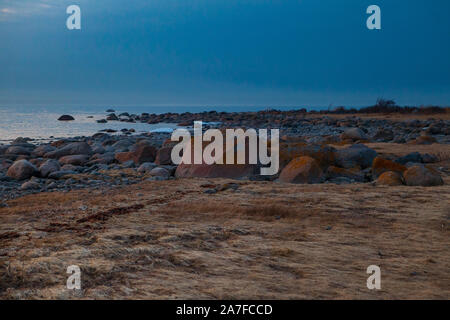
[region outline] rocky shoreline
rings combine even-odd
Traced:
[[[110,113],[104,121],[112,121],[158,123],[177,123],[181,126],[192,127],[193,121],[200,120],[207,124],[202,128],[275,128],[280,129],[280,170],[278,176],[262,177],[256,174],[258,165],[249,165],[244,168],[229,164],[225,171],[221,165],[209,166],[205,164],[176,166],[171,162],[170,155],[174,143],[170,141],[170,133],[151,133],[139,134],[125,129],[118,134],[105,130],[89,137],[56,139],[50,142],[35,144],[29,138],[18,138],[7,145],[0,145],[0,206],[7,206],[6,201],[28,194],[55,190],[65,192],[85,188],[109,188],[133,184],[145,180],[162,180],[193,177],[206,178],[228,178],[246,180],[267,180],[291,183],[373,183],[389,185],[433,186],[443,184],[443,178],[449,171],[447,159],[435,154],[412,152],[401,157],[379,155],[376,151],[366,145],[370,143],[390,143],[399,145],[450,145],[450,120],[433,117],[426,119],[384,119],[365,117],[355,114],[337,117],[333,114],[308,113],[303,110],[291,111],[270,111],[231,113],[222,112],[147,114],[135,115]]]

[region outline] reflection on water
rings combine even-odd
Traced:
[[[111,129],[119,131],[122,129],[133,129],[138,133],[160,131],[171,132],[176,126],[176,124],[166,124],[162,123],[158,124],[134,123],[111,121],[107,123],[98,123],[95,121],[106,117],[106,113],[101,111],[86,111],[86,110],[67,112],[56,112],[59,110],[51,110],[40,108],[3,108],[0,108],[0,142],[4,142],[12,140],[18,137],[27,137],[39,140],[45,140],[54,137],[64,137],[87,136],[92,135],[104,129]],[[65,122],[56,120],[63,114],[71,114],[76,119],[73,121]],[[116,110],[116,113],[123,112]]]

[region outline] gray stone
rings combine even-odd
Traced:
[[[65,156],[74,155],[90,155],[92,154],[92,150],[90,146],[85,142],[74,142],[66,145],[54,151],[45,154],[46,159],[47,158],[60,158]]]
[[[149,172],[157,166],[155,163],[148,162],[144,163],[136,170],[141,173],[145,173]]]
[[[47,177],[53,172],[58,171],[61,169],[60,165],[58,161],[53,159],[48,159],[50,160],[45,161],[39,168],[40,173],[43,178]]]
[[[169,171],[167,169],[159,167],[158,167],[156,168],[155,168],[150,171],[150,175],[155,176],[165,177],[169,177],[170,175]]]
[[[77,172],[73,171],[55,171],[57,172],[52,172],[48,177],[49,179],[53,179],[57,180],[63,178],[68,175],[77,174]]]
[[[368,138],[364,131],[359,128],[352,128],[347,130],[341,135],[341,139],[345,140],[346,139],[350,139],[354,141],[361,140],[365,140]]]
[[[371,166],[374,159],[377,155],[376,151],[368,147],[363,144],[356,144],[347,148],[341,149],[336,151],[336,164],[341,167],[346,168],[351,168],[359,166],[363,169]]]

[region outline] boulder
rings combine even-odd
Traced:
[[[397,159],[395,162],[405,165],[406,164],[409,162],[416,163],[422,163],[422,157],[420,153],[418,152],[413,152]]]
[[[365,132],[359,128],[351,128],[349,129],[348,129],[341,134],[341,140],[350,140],[354,141],[363,140],[367,140],[368,138]]]
[[[74,165],[76,166],[81,165],[81,166],[87,163],[89,159],[89,156],[87,155],[68,155],[70,156],[65,156],[59,159],[59,162],[63,165],[69,164]]]
[[[45,154],[44,158],[59,158],[71,155],[90,155],[92,154],[92,150],[90,146],[85,142],[73,142],[59,148],[58,149]]]
[[[118,162],[123,163],[131,160],[137,165],[147,162],[154,162],[156,155],[157,151],[155,147],[148,145],[141,145],[134,151],[117,153],[115,154],[115,158]]]
[[[57,149],[56,148],[50,145],[41,145],[37,147],[32,152],[34,156],[39,157],[43,157],[45,154],[53,151]]]
[[[111,121],[118,121],[119,119],[115,113],[110,113],[112,114],[108,114],[106,118],[106,120]]]
[[[327,179],[332,180],[343,177],[357,182],[363,182],[365,181],[365,177],[363,172],[361,172],[359,168],[351,168],[349,169],[341,168],[334,166],[329,166],[326,171],[325,174]]]
[[[256,174],[254,165],[238,164],[215,164],[209,165],[204,163],[202,164],[185,164],[181,163],[177,168],[175,173],[175,177],[180,178],[196,177],[203,178],[220,178],[239,179],[253,176]]]
[[[10,146],[4,145],[0,145],[0,155],[4,155],[9,147]]]
[[[116,162],[114,153],[107,152],[109,153],[98,154],[94,154],[91,159],[87,164],[89,165],[98,164],[110,164]]]
[[[249,155],[248,144],[245,145],[245,164],[237,164],[238,145],[234,145],[234,156],[233,163],[227,163],[226,156],[231,150],[225,150],[220,160],[223,164],[218,163],[206,164],[202,158],[202,163],[198,164],[194,164],[194,144],[192,139],[191,141],[191,159],[187,159],[187,155],[183,155],[182,161],[178,166],[175,172],[175,177],[180,178],[188,178],[192,177],[205,178],[219,178],[240,179],[253,177],[260,173],[257,164],[249,164]],[[204,141],[202,148],[204,148],[210,143]]]
[[[323,172],[316,160],[312,158],[307,156],[297,158],[293,159],[282,171],[279,178],[279,181],[289,183],[320,183],[322,180]]]
[[[353,168],[357,166],[361,167],[363,169],[371,166],[374,160],[377,155],[377,152],[363,144],[356,144],[349,147],[342,149],[336,151],[336,162],[337,166],[344,168]]]
[[[23,183],[20,188],[22,190],[27,190],[40,189],[40,184],[34,181],[28,181],[24,183]]]
[[[45,161],[39,168],[40,173],[43,178],[47,177],[53,172],[58,171],[61,169],[60,165],[58,161],[53,159],[48,159],[50,160]]]
[[[19,160],[15,162],[9,168],[7,172],[7,176],[16,180],[24,180],[28,179],[33,176],[37,176],[39,173],[38,169],[32,164],[29,161],[25,160]]]
[[[388,171],[386,171],[380,175],[376,181],[376,184],[379,185],[394,186],[398,186],[403,185],[403,180],[401,176],[398,172]]]
[[[422,157],[422,162],[425,163],[434,163],[439,162],[439,158],[437,156],[430,154],[426,153],[421,155]]]
[[[155,168],[150,171],[150,175],[152,176],[169,177],[170,175],[169,171],[167,169],[159,167]]]
[[[141,173],[145,173],[149,172],[157,166],[155,163],[148,162],[144,163],[136,170]]]
[[[318,163],[320,167],[324,170],[329,166],[335,164],[335,155],[336,149],[327,145],[307,144],[299,142],[287,142],[285,143],[280,143],[280,169],[284,168],[289,162],[296,158],[304,156],[308,156],[314,158]]]
[[[171,155],[172,147],[161,147],[157,152],[155,160],[155,163],[159,165],[168,165],[172,164]]]
[[[409,168],[405,171],[403,175],[405,180],[406,185],[411,186],[438,186],[444,184],[443,180],[440,174],[435,170],[431,168],[426,167],[422,165],[416,165]]]
[[[390,160],[384,159],[380,157],[376,157],[373,161],[372,166],[372,176],[377,177],[383,173],[389,171],[396,172],[400,174],[401,175],[407,168],[407,167],[403,165]]]
[[[112,149],[116,152],[127,152],[131,149],[130,148],[134,143],[134,141],[130,139],[122,139],[111,145]]]
[[[30,150],[27,148],[20,146],[11,146],[6,150],[5,154],[10,155],[30,155]]]
[[[95,154],[102,154],[106,152],[105,148],[99,144],[95,144],[91,147],[92,149],[92,153]]]
[[[59,117],[58,120],[59,121],[72,121],[76,119],[73,116],[69,115],[63,115]]]

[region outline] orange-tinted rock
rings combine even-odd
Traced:
[[[324,170],[329,166],[335,164],[335,149],[327,145],[310,145],[303,143],[291,143],[280,143],[280,168],[284,168],[289,162],[296,158],[304,156],[308,156],[315,159],[318,163],[320,167]]]
[[[178,165],[175,173],[175,177],[180,178],[194,177],[209,178],[216,178],[220,177],[223,178],[238,179],[253,176],[258,173],[254,165],[224,164],[215,164],[209,165],[202,163],[204,164],[182,164]]]
[[[192,136],[191,141],[191,157],[189,160],[184,154],[182,163],[178,165],[175,173],[175,177],[180,178],[198,177],[205,178],[223,178],[238,179],[250,177],[260,173],[257,169],[257,165],[253,164],[248,164],[249,160],[248,155],[248,144],[246,144],[245,161],[246,164],[237,164],[237,146],[234,146],[234,162],[231,164],[226,163],[226,157],[227,151],[225,150],[221,158],[222,164],[211,164],[209,165],[203,162],[203,158],[201,164],[194,164],[194,139]],[[203,141],[202,146],[202,150],[204,150],[206,146],[210,144],[210,142]]]
[[[380,175],[376,181],[376,184],[379,185],[394,186],[398,186],[403,185],[403,180],[400,174],[396,172],[390,171],[386,171]]]
[[[320,183],[322,179],[323,172],[316,160],[308,156],[304,156],[297,158],[293,159],[282,171],[279,178],[280,182],[293,183]]]
[[[141,164],[145,162],[152,162],[155,160],[156,154],[157,151],[155,147],[148,145],[139,145],[141,146],[137,147],[135,151],[116,153],[115,158],[118,162],[123,163],[132,160],[136,165]]]
[[[390,160],[384,159],[380,157],[376,157],[373,161],[372,166],[372,172],[373,176],[377,177],[383,173],[389,171],[396,172],[400,174],[402,174],[407,168],[407,167],[403,165]]]

